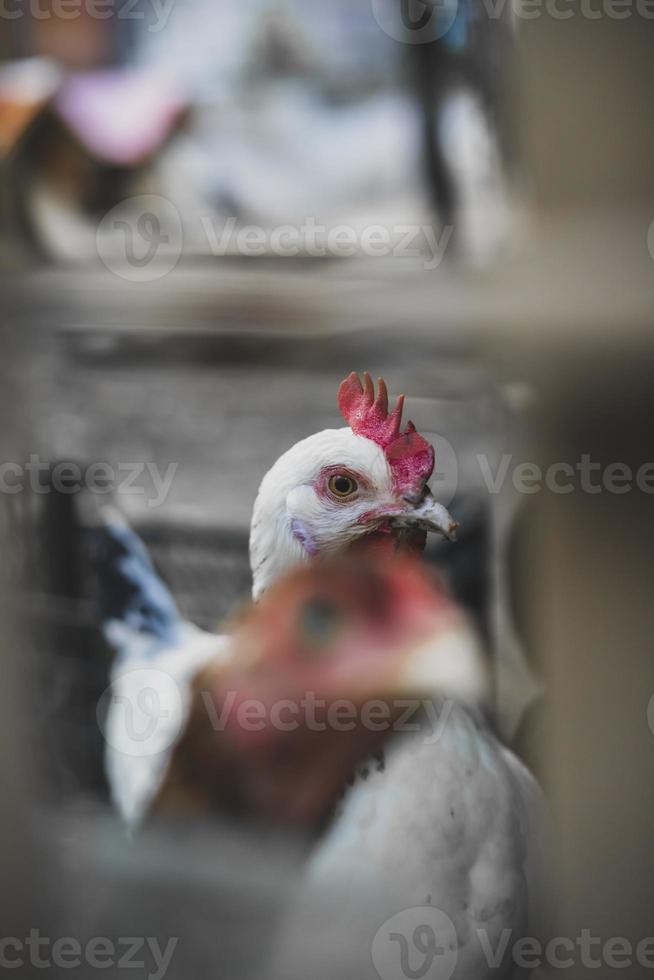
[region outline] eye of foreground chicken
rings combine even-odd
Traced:
[[[331,477],[328,484],[330,492],[335,496],[341,498],[345,498],[350,496],[356,492],[358,488],[357,482],[351,477],[345,474],[338,474]]]
[[[321,597],[315,597],[304,604],[300,610],[298,626],[302,640],[311,648],[322,647],[332,639],[339,624],[340,616],[336,607],[329,601]]]

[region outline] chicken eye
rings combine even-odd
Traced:
[[[320,647],[331,640],[339,624],[340,616],[338,609],[328,600],[321,597],[315,597],[304,604],[300,611],[298,624],[302,640],[311,648]]]
[[[335,496],[339,498],[345,498],[350,496],[356,492],[359,487],[355,479],[345,474],[336,474],[329,479],[328,486],[330,492]]]

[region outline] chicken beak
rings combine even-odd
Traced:
[[[416,527],[426,531],[436,532],[444,536],[448,541],[456,541],[456,531],[459,525],[445,507],[436,501],[430,491],[425,494],[421,494],[417,502],[411,496],[405,496],[404,501],[410,505],[406,511],[395,518],[394,523],[400,527]]]
[[[465,620],[453,611],[449,622],[442,624],[429,636],[409,649],[402,660],[396,683],[395,693],[426,697],[446,697],[472,704],[483,702],[488,695],[488,675],[482,648],[476,633]]]

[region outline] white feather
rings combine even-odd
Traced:
[[[128,824],[133,825],[142,819],[158,789],[172,749],[184,726],[190,703],[190,683],[195,672],[212,659],[229,656],[229,637],[211,634],[185,623],[181,645],[157,651],[156,657],[132,655],[126,660],[121,658],[114,666],[108,691],[109,703],[106,719],[100,721],[106,739],[105,762],[112,800]]]

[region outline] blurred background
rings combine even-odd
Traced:
[[[445,4],[420,27],[425,11],[411,6],[405,26],[401,7],[390,0],[324,3],[254,2],[248,5],[180,2],[105,5],[100,18],[92,0],[61,17],[47,6],[36,17],[20,16],[7,23],[15,41],[0,80],[3,103],[3,150],[12,193],[5,198],[4,218],[14,257],[18,235],[27,254],[80,262],[96,251],[98,224],[109,209],[140,193],[163,195],[184,232],[170,249],[198,256],[239,253],[236,237],[242,228],[304,227],[309,221],[360,228],[418,223],[435,211],[441,226],[457,221],[458,244],[483,261],[500,245],[506,221],[502,166],[511,160],[505,92],[511,51],[511,9],[505,4],[490,18],[468,2]],[[116,229],[102,228],[102,255],[125,248]],[[305,240],[293,254],[314,254]]]
[[[2,461],[21,466],[37,460],[39,477],[16,492],[6,469],[1,497],[3,662],[1,846],[7,886],[0,900],[4,934],[180,936],[168,975],[266,976],[279,921],[293,904],[300,860],[295,841],[264,839],[235,827],[207,827],[194,835],[158,830],[132,843],[110,811],[96,711],[112,659],[97,629],[87,539],[100,494],[58,492],[51,479],[57,465],[105,463],[122,477],[107,493],[142,536],[185,615],[211,629],[249,595],[248,526],[262,474],[292,442],[337,422],[336,385],[352,369],[384,375],[392,392],[406,391],[409,416],[437,448],[434,492],[462,525],[458,544],[431,543],[427,555],[476,622],[488,649],[497,729],[542,779],[552,810],[558,855],[556,935],[626,936],[635,944],[652,933],[651,829],[654,812],[654,665],[651,647],[652,482],[635,478],[652,460],[654,227],[651,12],[647,4],[492,3],[488,0],[303,0],[160,0],[5,0],[0,13],[0,225]],[[595,491],[577,477],[570,492],[559,492],[556,481],[526,490],[513,476],[521,463],[576,466],[586,455],[597,465]],[[602,478],[615,463],[632,473],[616,491]],[[151,473],[172,474],[164,492]],[[622,976],[649,975],[636,962]],[[577,961],[569,976],[594,971]]]

